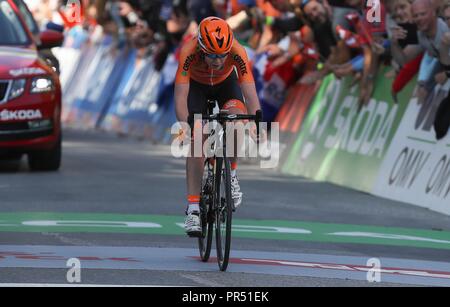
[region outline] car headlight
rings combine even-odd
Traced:
[[[54,90],[54,83],[52,78],[50,77],[35,77],[37,78],[33,78],[31,88],[31,93],[41,93],[50,92]]]
[[[16,79],[18,80],[13,80],[11,88],[9,94],[8,100],[11,100],[16,98],[20,96],[24,93],[26,84],[26,79]]]

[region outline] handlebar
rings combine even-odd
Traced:
[[[201,120],[207,120],[209,121],[216,120],[220,122],[232,121],[247,120],[251,120],[256,122],[257,126],[259,126],[259,123],[262,122],[262,111],[258,110],[255,115],[241,114],[230,114],[223,112],[216,114],[203,115],[201,116]],[[194,116],[190,115],[187,122],[192,123],[194,120]]]
[[[216,114],[202,115],[201,116],[201,120],[204,120],[211,121],[215,120],[219,122],[235,121],[244,120],[248,120],[255,121],[257,130],[257,142],[259,145],[260,133],[260,128],[259,124],[263,121],[263,115],[261,110],[257,110],[255,115],[241,114],[229,114],[225,112],[222,111]],[[193,123],[194,121],[194,115],[190,114],[188,118],[188,123]]]

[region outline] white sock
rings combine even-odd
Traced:
[[[235,168],[234,170],[230,170],[232,171],[230,172],[232,177],[236,177],[237,173],[237,171]]]
[[[200,211],[199,204],[189,204],[188,207],[188,211],[187,209],[188,214],[195,212],[199,213]]]

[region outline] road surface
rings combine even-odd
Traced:
[[[284,176],[273,170],[260,170],[256,164],[240,163],[239,174],[245,201],[234,216],[231,260],[227,273],[219,272],[216,262],[203,263],[198,260],[197,241],[185,236],[182,228],[185,200],[184,160],[172,158],[168,147],[102,133],[65,129],[63,165],[58,173],[30,173],[24,159],[17,171],[8,163],[1,163],[0,171],[0,286],[35,285],[84,285],[106,285],[280,287],[291,286],[450,286],[450,217],[409,205],[380,198],[326,183],[320,183],[297,177]],[[73,257],[82,266],[78,276],[71,270]]]

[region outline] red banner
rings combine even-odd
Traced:
[[[275,122],[279,122],[280,126],[280,133],[284,133],[297,134],[299,131],[304,118],[314,97],[316,93],[317,87],[316,85],[308,85],[295,84],[289,91],[287,98],[276,117]]]

